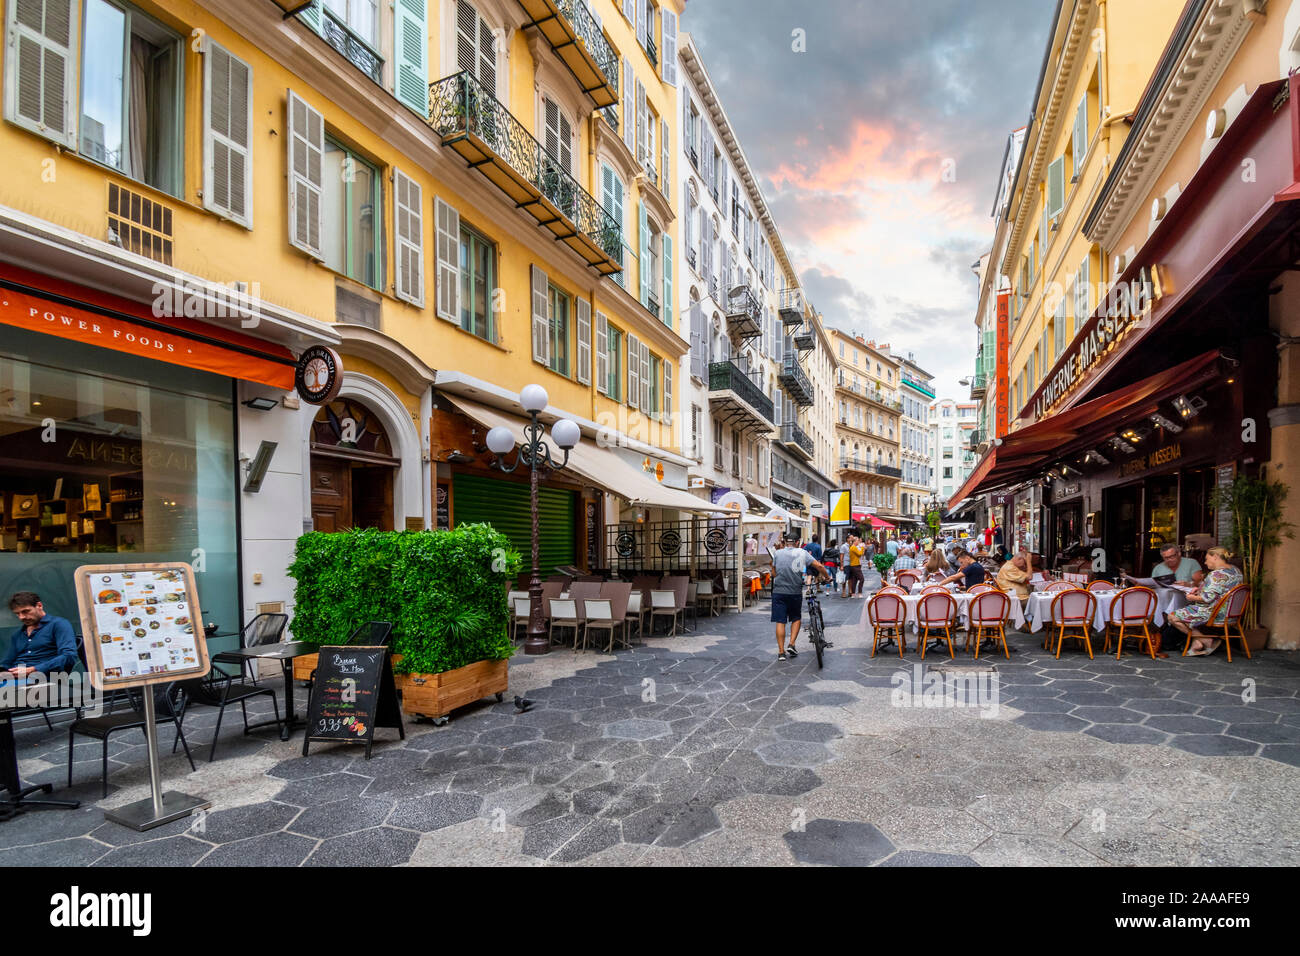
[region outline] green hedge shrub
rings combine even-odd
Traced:
[[[886,575],[889,569],[895,562],[896,556],[886,551],[874,555],[872,559],[876,569],[882,576]]]
[[[393,652],[403,657],[393,668],[400,673],[440,673],[482,660],[500,660],[510,658],[514,648],[507,631],[510,615],[504,592],[518,571],[520,559],[507,538],[487,524],[466,524],[449,531],[380,532],[372,529],[335,533],[311,532],[300,537],[289,573],[296,581],[293,632],[296,639],[317,643],[344,642],[358,626],[374,619],[394,623]]]

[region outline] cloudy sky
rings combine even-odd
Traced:
[[[934,375],[938,396],[968,399],[969,391],[956,383],[973,372],[976,336],[973,316],[978,285],[970,267],[991,244],[994,191],[1007,135],[1027,121],[1054,4],[1049,0],[833,0],[688,0],[681,27],[693,36],[743,148],[756,173],[805,290],[829,325],[849,329],[914,355]]]

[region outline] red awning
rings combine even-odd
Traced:
[[[156,317],[142,304],[7,265],[0,268],[0,323],[182,366],[254,382],[286,391],[294,389],[295,362],[291,353],[283,346],[207,323],[178,316]]]
[[[1186,362],[1010,434],[989,458],[987,471],[982,465],[957,495],[963,497],[1008,485],[1037,476],[1058,461],[1110,437],[1123,425],[1157,412],[1160,403],[1217,377],[1220,353],[1214,349]],[[983,478],[976,480],[982,470]]]
[[[873,530],[894,529],[895,525],[889,522],[879,518],[871,514],[870,519]]]

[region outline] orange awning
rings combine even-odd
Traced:
[[[134,355],[253,382],[290,392],[294,388],[295,362],[291,353],[282,346],[191,319],[176,317],[154,318],[143,305],[8,266],[0,268],[0,323]],[[39,285],[29,284],[31,279],[39,279]]]

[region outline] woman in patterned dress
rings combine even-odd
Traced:
[[[1198,626],[1206,623],[1221,623],[1226,615],[1226,608],[1220,612],[1219,619],[1214,622],[1209,621],[1211,611],[1215,603],[1232,588],[1242,583],[1243,577],[1240,571],[1230,563],[1231,552],[1221,546],[1208,550],[1205,563],[1209,571],[1202,586],[1187,593],[1188,606],[1169,612],[1166,616],[1167,621],[1184,634],[1190,634],[1193,639],[1187,652],[1188,656],[1201,656],[1212,653],[1219,647],[1222,641],[1202,634],[1197,630]]]

